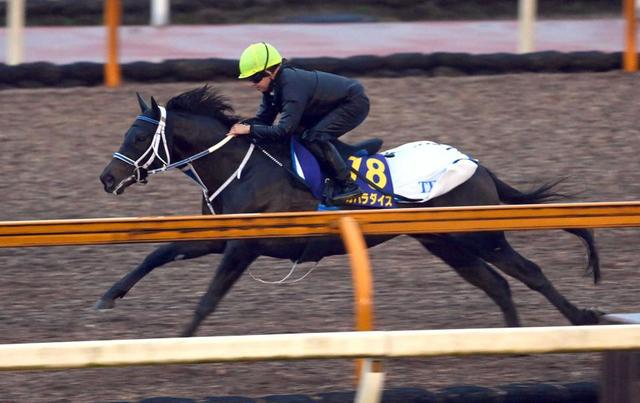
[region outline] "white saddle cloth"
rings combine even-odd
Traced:
[[[424,202],[446,193],[463,183],[473,175],[477,168],[477,161],[459,151],[454,147],[429,141],[419,141],[405,144],[396,148],[385,151],[383,154],[387,159],[394,189],[394,193],[412,199],[417,199]]]

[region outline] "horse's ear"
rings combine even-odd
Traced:
[[[148,106],[142,97],[137,91],[136,93],[137,99],[142,113],[146,112],[149,108]]]
[[[156,101],[152,95],[151,100],[151,107],[153,110],[154,111],[159,112],[159,107]]]

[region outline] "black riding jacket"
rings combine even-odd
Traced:
[[[292,135],[301,127],[306,128],[311,127],[337,106],[349,99],[354,94],[363,91],[361,85],[358,81],[326,72],[302,70],[283,64],[272,84],[271,92],[263,94],[262,102],[255,118],[247,121],[251,126],[250,136],[254,139],[260,141],[276,141]],[[279,122],[274,125],[275,117],[280,114]]]

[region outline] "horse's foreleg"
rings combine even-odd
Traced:
[[[199,302],[191,322],[180,336],[187,337],[193,336],[203,320],[214,311],[218,304],[247,268],[258,256],[254,249],[245,241],[231,241],[227,243],[224,255],[210,284],[207,291],[202,297]]]
[[[213,253],[221,253],[224,249],[225,242],[216,240],[212,241],[189,241],[175,242],[163,245],[148,255],[140,265],[114,284],[97,302],[95,306],[96,309],[110,309],[114,307],[116,298],[123,298],[136,283],[153,270],[172,261],[190,259]]]
[[[454,242],[441,240],[423,239],[418,238],[422,245],[433,254],[441,259],[450,266],[466,281],[484,291],[500,308],[507,326],[512,327],[519,327],[520,323],[515,305],[512,300],[510,288],[508,282],[495,270],[488,265],[474,254]]]
[[[494,265],[505,273],[521,281],[531,289],[537,291],[546,297],[549,302],[553,305],[574,325],[582,325],[597,324],[600,316],[598,312],[588,309],[580,309],[567,300],[552,284],[543,273],[539,266],[524,257],[514,250],[505,238],[503,233],[485,233],[481,234],[471,234],[457,235],[456,237],[462,239],[469,244],[480,257]]]

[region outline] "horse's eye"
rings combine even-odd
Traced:
[[[143,142],[145,141],[147,136],[144,134],[137,134],[135,137],[135,141],[138,142]]]

